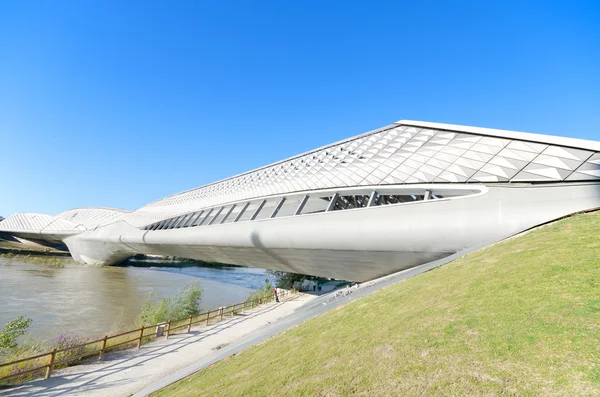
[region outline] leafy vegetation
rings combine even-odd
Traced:
[[[157,299],[155,294],[151,292],[143,304],[139,315],[136,320],[136,324],[140,325],[152,325],[169,320],[180,320],[192,315],[196,315],[200,313],[200,309],[199,305],[201,300],[202,290],[198,281],[190,283],[184,287],[174,296],[161,299]]]
[[[20,336],[23,336],[29,327],[33,319],[27,318],[24,316],[20,316],[15,319],[8,322],[5,326],[0,332],[0,353],[5,353],[9,351],[13,350],[18,347],[17,340]]]
[[[256,291],[247,298],[246,301],[247,302],[260,299],[264,300],[272,298],[273,296],[274,285],[269,281],[265,280],[263,288]]]
[[[8,322],[0,333],[0,362],[9,362],[37,355],[50,349],[49,344],[36,340],[28,339],[18,344],[18,338],[24,335],[27,331],[33,320],[24,316],[20,316],[15,319]],[[46,360],[43,358],[39,358],[32,361],[25,362],[11,366],[0,367],[0,377],[11,375],[17,375],[30,370],[46,365]],[[33,374],[27,374],[15,377],[14,376],[13,381],[23,381],[30,378]]]
[[[64,365],[69,365],[81,360],[86,354],[87,350],[85,346],[81,347],[80,345],[86,342],[86,339],[79,335],[72,332],[66,331],[59,335],[53,345],[55,347],[59,350],[69,348],[73,348],[71,349],[57,354],[56,361]]]
[[[599,395],[600,386],[600,326],[600,212],[566,219],[468,255],[444,266],[393,285],[298,326],[164,389],[155,395],[163,397],[192,396],[198,393],[214,396],[317,396],[360,395],[378,396],[399,395],[482,395],[567,396]]]
[[[294,285],[297,281],[301,283],[304,279],[313,278],[310,276],[301,274],[286,272],[275,270],[267,270],[266,273],[275,279],[276,285],[278,288],[289,289],[293,289]]]

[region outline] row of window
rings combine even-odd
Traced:
[[[330,211],[335,211],[418,201],[422,200],[443,198],[439,195],[434,195],[428,191],[423,195],[406,194],[402,195],[384,194],[373,192],[369,194],[341,195],[336,193],[331,196],[311,195],[286,197],[258,200],[216,207],[194,212],[163,220],[143,227],[144,230],[165,230],[222,224],[288,216],[301,215]]]

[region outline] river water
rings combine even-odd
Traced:
[[[33,319],[28,336],[50,340],[67,330],[88,337],[100,336],[125,328],[130,328],[148,294],[152,291],[160,298],[173,295],[190,282],[199,280],[203,290],[201,304],[202,311],[244,301],[256,289],[262,288],[266,275],[263,269],[232,267],[177,267],[165,264],[148,267],[97,267],[69,263],[62,267],[54,267],[5,259],[0,256],[0,326],[22,314]]]

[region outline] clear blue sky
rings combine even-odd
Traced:
[[[402,119],[410,119],[472,125],[600,140],[600,2],[594,1],[428,1],[424,2],[280,1],[0,1],[0,216],[23,211],[55,214],[72,207],[102,205],[134,209],[156,199],[258,167]]]

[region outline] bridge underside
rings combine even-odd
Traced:
[[[469,247],[501,239],[518,232],[574,212],[600,207],[600,182],[577,183],[541,184],[470,185],[470,193],[466,195],[339,211],[319,212],[298,216],[285,216],[237,223],[219,224],[163,230],[141,230],[121,222],[93,232],[87,232],[67,238],[65,241],[75,259],[96,264],[113,264],[137,253],[176,256],[358,281],[365,281],[437,259]]]
[[[492,129],[404,120],[251,171],[152,202],[134,211],[100,207],[75,208],[53,216],[35,213],[15,213],[0,223],[0,232],[11,232],[23,238],[63,240],[76,260],[87,263],[112,265],[134,254],[169,255],[360,281],[367,280],[420,264],[465,249],[486,244],[571,213],[600,207],[600,142]]]

